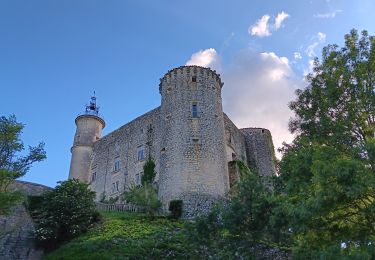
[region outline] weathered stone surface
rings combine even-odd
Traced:
[[[161,95],[161,106],[137,118],[96,141],[93,137],[98,138],[97,131],[80,131],[86,128],[77,124],[77,131],[74,151],[85,150],[85,159],[81,156],[79,162],[75,167],[82,167],[86,169],[89,164],[90,173],[88,178],[85,170],[80,179],[89,181],[91,187],[97,194],[97,199],[116,197],[131,186],[139,184],[145,161],[149,155],[155,160],[157,175],[155,179],[158,187],[158,195],[163,204],[163,208],[166,212],[170,200],[183,198],[186,212],[190,210],[195,213],[194,205],[200,209],[202,205],[211,204],[207,201],[200,203],[201,199],[194,199],[201,196],[205,197],[218,198],[225,196],[231,187],[228,166],[228,162],[235,160],[241,160],[248,163],[251,168],[258,169],[260,174],[270,175],[275,173],[272,157],[272,141],[269,134],[264,136],[263,132],[269,133],[267,129],[248,128],[239,130],[223,111],[222,106],[221,90],[223,85],[220,75],[210,69],[197,66],[183,66],[169,71],[160,79],[159,91]],[[93,141],[93,145],[77,141],[81,139]],[[193,104],[197,110],[197,114],[193,117]],[[185,194],[195,194],[191,200]],[[97,129],[97,124],[90,128]],[[88,152],[87,147],[93,150]]]
[[[43,251],[37,249],[34,244],[33,239],[34,224],[26,208],[22,203],[13,207],[10,214],[6,216],[0,216],[0,259],[28,259],[32,260],[40,259],[43,253]],[[17,181],[12,184],[11,189],[21,191],[26,195],[30,195],[34,196],[39,195],[51,189],[51,188],[42,185],[21,181]]]
[[[190,193],[183,193],[185,194],[180,194],[179,199],[183,200],[184,203],[183,208],[183,213],[182,218],[187,219],[192,219],[198,216],[202,215],[207,214],[210,210],[215,204],[224,200],[224,197],[213,196],[208,194]]]

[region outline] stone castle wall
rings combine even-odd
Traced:
[[[85,182],[89,182],[90,174],[90,157],[92,153],[93,146],[96,141],[100,139],[102,130],[105,126],[104,120],[97,116],[91,115],[81,115],[76,118],[75,122],[77,127],[74,139],[73,146],[71,149],[72,155],[69,174],[69,178],[75,178]]]
[[[258,169],[260,174],[268,175],[275,174],[272,139],[268,130],[254,128],[238,129],[222,109],[221,89],[223,85],[218,74],[210,69],[196,66],[183,66],[167,72],[161,80],[159,89],[161,96],[161,106],[137,118],[98,140],[92,145],[92,151],[89,161],[89,182],[92,188],[97,194],[97,199],[116,197],[131,186],[140,184],[144,164],[149,154],[155,161],[157,174],[155,179],[158,187],[159,197],[163,203],[163,209],[167,209],[169,201],[175,199],[184,199],[184,209],[188,217],[208,210],[215,201],[222,198],[239,178],[238,172],[228,170],[228,163],[234,160],[246,161],[251,168]],[[197,114],[193,114],[194,104]]]
[[[202,206],[201,211],[205,211],[209,202],[200,202],[200,198],[204,197],[204,201],[209,197],[217,198],[225,195],[229,188],[229,182],[225,149],[224,130],[224,123],[221,96],[222,83],[217,74],[211,70],[206,68],[185,66],[170,71],[161,79],[160,92],[162,97],[161,106],[163,133],[161,144],[165,150],[160,159],[160,171],[159,196],[165,206],[173,199],[183,199],[187,210],[191,203],[196,208]],[[194,106],[198,112],[194,115]]]
[[[38,260],[42,258],[43,252],[41,249],[37,248],[34,242],[34,235],[35,227],[31,217],[28,211],[23,203],[21,203],[12,207],[10,214],[5,216],[0,216],[0,259],[9,259],[7,260],[19,259]],[[39,196],[45,192],[52,190],[52,188],[39,184],[21,181],[15,181],[10,185],[10,190],[22,192],[25,196]]]
[[[262,128],[245,128],[240,130],[244,135],[246,142],[246,149],[248,164],[252,170],[256,171],[259,175],[264,176],[271,176],[276,174],[275,161],[274,148],[270,131],[266,129]]]
[[[161,131],[160,126],[160,108],[157,108],[137,118],[125,125],[105,136],[95,143],[91,163],[91,177],[90,184],[92,189],[96,191],[98,201],[103,195],[107,198],[119,196],[123,191],[133,185],[139,184],[141,174],[143,171],[143,165],[150,153],[156,164],[156,171],[159,172],[159,154],[154,151],[159,151]],[[138,151],[140,154],[143,149],[143,158],[138,158]],[[114,166],[118,160],[118,167]],[[157,180],[159,176],[157,175],[155,179]]]

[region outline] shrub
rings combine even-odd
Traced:
[[[29,207],[31,211],[31,215],[36,219],[36,230],[35,235],[38,245],[46,249],[55,249],[61,242],[69,240],[84,232],[89,228],[91,224],[98,220],[98,215],[96,211],[94,201],[95,193],[89,190],[88,185],[77,180],[75,179],[62,182],[53,190],[44,194],[41,198],[31,198]]]
[[[169,204],[169,210],[171,213],[171,217],[175,219],[178,219],[182,216],[183,202],[182,200],[171,200]]]
[[[148,184],[152,184],[156,175],[155,168],[155,164],[152,158],[150,157],[149,157],[147,162],[144,164],[143,168],[143,172],[144,172],[141,178],[141,181],[142,185]]]
[[[154,187],[150,184],[146,184],[143,186],[137,186],[131,187],[129,191],[124,193],[123,197],[127,201],[133,204],[138,205],[144,207],[145,211],[148,215],[153,216],[161,206],[161,202],[158,200],[157,193]]]
[[[152,217],[157,211],[161,207],[161,203],[158,199],[156,187],[153,187],[153,182],[156,174],[155,169],[155,164],[152,158],[150,156],[148,160],[143,167],[144,173],[141,180],[142,186],[136,186],[130,187],[130,190],[123,193],[123,199],[133,204],[144,207],[145,211],[148,215]]]

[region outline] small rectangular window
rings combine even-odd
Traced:
[[[143,173],[142,171],[141,173],[137,173],[135,176],[135,183],[137,186],[141,185],[141,180]]]
[[[114,166],[114,171],[116,172],[120,170],[120,161],[118,160],[116,160]]]
[[[116,191],[119,191],[119,181],[116,181]]]
[[[192,82],[196,82],[197,81],[197,77],[196,76],[192,76]]]
[[[192,116],[193,118],[197,118],[198,116],[198,106],[196,102],[192,103]]]
[[[137,160],[140,161],[144,160],[145,156],[144,152],[144,148],[143,147],[139,147],[137,150]]]
[[[93,183],[96,179],[96,172],[93,172],[92,175],[92,181]]]

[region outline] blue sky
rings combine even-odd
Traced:
[[[57,181],[67,179],[70,161],[70,150],[75,130],[74,119],[84,108],[94,90],[97,94],[97,100],[107,124],[103,134],[108,133],[160,104],[158,88],[159,79],[170,69],[185,64],[194,64],[211,67],[219,71],[225,84],[223,90],[224,109],[239,127],[254,126],[266,127],[271,130],[276,146],[292,139],[287,130],[287,122],[291,114],[286,105],[291,100],[295,89],[305,86],[303,76],[311,70],[309,63],[312,58],[319,55],[323,46],[332,43],[343,45],[343,36],[353,28],[360,30],[367,29],[371,35],[375,35],[375,2],[371,0],[355,1],[326,0],[314,1],[160,1],[87,0],[61,1],[53,0],[35,1],[1,0],[0,5],[0,115],[16,114],[18,120],[26,125],[22,138],[26,145],[36,145],[40,140],[46,143],[47,159],[43,162],[35,164],[23,179],[55,187]]]

